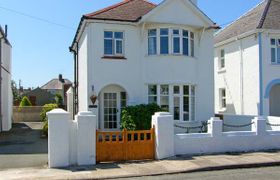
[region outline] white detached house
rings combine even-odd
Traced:
[[[129,105],[156,103],[174,115],[174,122],[181,124],[193,124],[207,120],[214,115],[214,65],[213,60],[214,44],[214,33],[217,26],[198,8],[195,0],[166,0],[158,5],[153,4],[144,0],[127,0],[93,13],[85,15],[82,18],[74,40],[70,50],[74,53],[75,63],[75,111],[93,111],[98,116],[99,128],[106,130],[117,130],[120,126],[120,113],[122,108]],[[96,103],[92,105],[91,96],[97,97]]]
[[[215,38],[215,100],[216,104],[215,109],[217,113],[223,113],[243,115],[251,115],[280,116],[280,28],[280,0],[265,0],[259,4],[234,22],[218,33]]]

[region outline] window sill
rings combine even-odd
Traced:
[[[280,63],[270,63],[271,66],[280,66]]]
[[[225,73],[226,71],[226,69],[224,68],[220,69],[219,68],[218,73]]]
[[[196,57],[190,56],[179,54],[157,54],[153,55],[146,55],[146,57],[171,57],[169,56],[178,57],[184,57],[188,58],[197,59]]]
[[[123,56],[103,56],[102,59],[111,60],[126,60],[128,59]]]
[[[219,113],[223,113],[226,112],[226,108],[223,108],[218,110]]]

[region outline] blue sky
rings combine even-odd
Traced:
[[[0,0],[0,23],[3,27],[6,23],[9,27],[9,39],[13,46],[12,78],[17,81],[21,78],[23,87],[36,87],[42,85],[51,79],[57,77],[60,72],[65,78],[73,79],[73,55],[69,53],[68,48],[72,41],[78,24],[82,14],[84,14],[95,11],[120,1],[121,0],[33,0]],[[263,0],[198,0],[200,8],[214,21],[221,25],[231,22],[262,1]],[[18,14],[17,11],[38,18],[45,19],[53,23],[45,22]],[[158,4],[161,0],[152,0],[150,1]],[[52,23],[61,24],[56,25]]]

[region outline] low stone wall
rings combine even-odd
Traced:
[[[18,106],[14,106],[13,109],[13,115],[12,117],[13,123],[24,122],[41,122],[40,111],[41,113],[42,107],[43,106],[39,106],[25,107],[19,108]]]

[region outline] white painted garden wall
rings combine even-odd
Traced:
[[[274,149],[280,149],[280,130],[267,130],[267,119],[265,118],[257,117],[251,120],[253,123],[251,131],[227,132],[222,131],[223,126],[223,122],[218,118],[212,118],[209,120],[208,131],[207,133],[181,134],[172,134],[174,127],[172,117],[170,114],[163,113],[165,114],[157,114],[153,116],[153,125],[155,125],[156,131],[156,142],[157,158],[160,159],[168,157],[175,155],[196,154],[222,153],[229,152],[233,152],[256,151]],[[174,146],[173,150],[170,148]],[[170,138],[171,135],[174,138]]]

